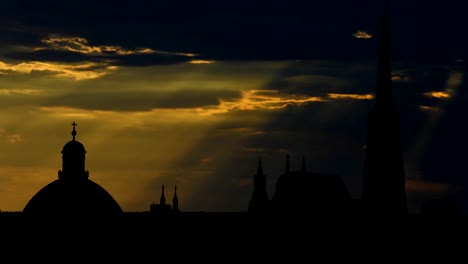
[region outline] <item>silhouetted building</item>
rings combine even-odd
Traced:
[[[174,187],[173,205],[171,208],[171,205],[166,203],[166,201],[164,189],[164,185],[162,185],[162,191],[159,204],[157,204],[153,202],[150,206],[150,212],[153,213],[163,213],[176,212],[180,212],[178,204],[177,190],[177,186]]]
[[[339,175],[322,173],[308,172],[305,167],[305,159],[303,158],[301,171],[290,171],[290,165],[289,154],[286,157],[286,167],[284,172],[278,179],[276,185],[276,190],[271,201],[271,208],[273,212],[304,213],[333,214],[338,214],[346,212],[350,206],[351,198],[345,184]]]
[[[399,215],[408,214],[405,187],[405,175],[400,144],[400,136],[399,115],[395,110],[393,105],[389,38],[388,25],[388,18],[385,10],[382,21],[381,41],[378,68],[377,85],[375,95],[375,106],[369,111],[368,118],[368,127],[363,176],[362,197],[366,212],[380,214]]]
[[[114,199],[106,190],[96,183],[89,179],[89,172],[85,170],[85,157],[86,151],[83,145],[74,139],[77,133],[75,129],[76,123],[73,123],[72,140],[65,144],[62,150],[62,169],[58,173],[58,179],[45,186],[37,193],[36,193],[26,205],[23,210],[24,215],[31,217],[70,217],[74,219],[85,217],[113,217],[120,216],[123,212],[119,205]]]
[[[253,192],[249,203],[248,212],[263,212],[268,211],[269,207],[269,199],[268,194],[266,188],[266,177],[263,173],[262,164],[261,158],[259,158],[258,163],[257,174],[253,178]]]

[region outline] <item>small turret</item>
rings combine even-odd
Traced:
[[[166,203],[166,201],[164,193],[164,185],[162,185],[162,192],[160,200],[160,205],[165,205]]]

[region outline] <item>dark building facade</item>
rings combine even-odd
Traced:
[[[266,190],[266,179],[263,173],[261,161],[259,160],[258,172],[254,177],[254,188],[249,205],[249,212],[268,212],[273,213],[306,214],[326,215],[348,213],[351,205],[351,198],[346,186],[340,175],[333,174],[310,172],[306,170],[305,159],[303,156],[301,169],[296,171],[290,169],[290,156],[287,154],[285,171],[277,178],[275,193],[269,202]]]

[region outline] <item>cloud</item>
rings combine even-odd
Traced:
[[[422,111],[429,112],[439,112],[440,110],[440,108],[433,106],[419,105],[419,109]]]
[[[11,133],[2,128],[0,128],[0,139],[5,142],[11,144],[13,144],[18,143],[22,141],[22,137],[20,133]]]
[[[147,47],[125,48],[119,45],[91,45],[85,37],[52,35],[41,39],[41,45],[27,49],[23,48],[18,50],[8,51],[4,56],[5,58],[29,62],[60,62],[64,63],[79,62],[92,62],[101,63],[110,66],[139,66],[162,65],[174,64],[183,62],[187,62],[195,64],[212,63],[212,60],[193,59],[197,54],[191,53],[164,51],[166,50],[156,50]]]
[[[430,91],[432,92],[428,92],[424,93],[425,96],[430,98],[447,99],[451,97],[451,95],[449,93],[441,91]]]
[[[44,92],[43,90],[29,89],[0,89],[0,96],[7,96],[24,95],[31,96],[43,94]]]
[[[0,61],[0,74],[10,74],[14,73],[27,74],[31,74],[35,72],[49,72],[52,76],[64,78],[69,78],[77,80],[94,79],[98,78],[109,73],[112,69],[105,65],[91,62],[83,64],[74,65],[53,63],[41,62],[25,62],[14,64],[12,64]]]
[[[363,30],[357,30],[353,35],[353,37],[360,39],[370,39],[374,36],[369,33]]]
[[[343,99],[362,100],[372,100],[374,99],[374,95],[372,94],[345,94],[333,93],[329,93],[328,96],[329,98],[336,99]]]
[[[453,190],[453,188],[449,183],[439,182],[435,182],[427,181],[419,179],[407,179],[405,183],[406,189],[406,191],[410,192],[435,193],[447,193]]]
[[[234,111],[247,111],[260,110],[267,111],[283,109],[291,105],[297,105],[297,106],[313,102],[323,102],[327,100],[319,97],[313,97],[305,95],[295,94],[283,94],[276,90],[248,90],[242,91],[242,95],[240,99],[236,100],[220,100],[220,104],[216,107],[199,109],[199,113],[206,115],[219,114]]]
[[[83,109],[95,110],[132,111],[148,111],[152,109],[168,109],[197,108],[211,106],[216,106],[220,104],[220,100],[231,100],[240,97],[240,92],[232,90],[208,90],[187,89],[175,91],[133,91],[111,92],[81,93],[73,93],[51,97],[41,103],[44,106],[53,107],[60,106]]]
[[[211,64],[215,62],[214,60],[192,60],[190,61],[189,62],[189,63],[194,64]]]

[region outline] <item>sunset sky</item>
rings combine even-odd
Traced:
[[[147,211],[152,201],[159,202],[162,184],[166,185],[166,199],[172,201],[173,189],[177,185],[180,209],[184,211],[246,211],[252,191],[252,176],[256,173],[258,156],[262,156],[269,197],[273,196],[276,179],[284,171],[286,153],[291,155],[291,169],[299,169],[303,154],[309,171],[341,174],[353,198],[360,197],[368,109],[372,106],[375,88],[378,41],[382,4],[374,0],[330,0],[322,2],[293,0],[278,2],[230,1],[93,1],[20,0],[2,2],[0,20],[0,211],[21,211],[32,196],[47,184],[57,179],[61,164],[61,148],[71,139],[72,121],[77,123],[77,139],[87,148],[86,165],[91,179],[107,190],[125,211]],[[449,195],[468,205],[467,133],[466,117],[468,113],[466,63],[468,43],[466,9],[463,1],[394,0],[389,5],[394,94],[397,108],[401,113],[402,147],[404,151],[409,208],[414,213],[426,199]]]

